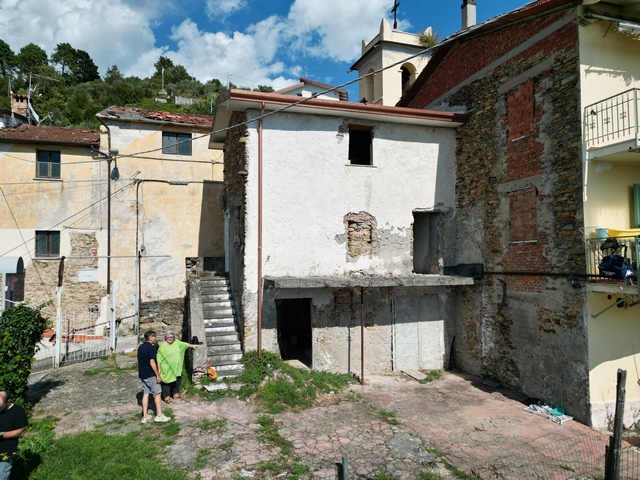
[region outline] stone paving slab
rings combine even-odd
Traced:
[[[349,479],[372,479],[383,472],[397,480],[415,480],[422,474],[430,473],[444,480],[457,478],[446,469],[440,455],[462,470],[472,471],[481,479],[512,479],[543,478],[547,479],[594,478],[598,475],[597,467],[589,464],[607,442],[606,437],[573,420],[561,425],[526,412],[518,396],[507,391],[488,387],[472,377],[445,373],[442,379],[423,385],[404,375],[369,377],[364,386],[355,384],[341,393],[324,397],[318,406],[299,412],[286,412],[272,416],[279,435],[291,444],[291,453],[286,460],[308,466],[310,472],[301,479],[336,479],[336,464],[346,455],[349,463]],[[165,456],[166,463],[186,469],[193,478],[224,480],[287,478],[260,468],[283,460],[281,447],[260,440],[258,418],[264,415],[249,402],[231,398],[208,401],[198,397],[189,397],[172,403],[171,414],[181,428]],[[125,370],[111,371],[104,360],[98,359],[33,376],[30,393],[38,415],[52,414],[60,418],[56,428],[57,435],[75,433],[115,419],[127,420],[110,425],[110,434],[155,427],[140,424],[140,382],[129,358],[117,361]],[[587,471],[592,467],[591,476],[580,477],[557,466],[562,464]],[[207,454],[203,467],[196,469],[194,464],[203,451]]]

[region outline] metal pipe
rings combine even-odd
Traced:
[[[257,344],[258,358],[260,359],[262,344],[262,303],[263,299],[262,276],[262,192],[262,155],[263,117],[265,109],[265,102],[261,102],[261,111],[258,126],[258,239],[257,254],[258,258],[257,273],[258,281],[257,304]]]
[[[361,375],[360,382],[363,386],[364,382],[364,287],[360,287],[361,311]]]
[[[111,163],[112,159],[111,152],[111,133],[107,124],[98,116],[97,117],[100,123],[106,128],[108,137],[108,152],[107,161],[108,165],[107,172],[107,188],[108,192],[107,199],[107,286],[107,295],[111,293],[111,219]]]

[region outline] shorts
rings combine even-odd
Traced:
[[[155,376],[144,379],[141,379],[142,383],[143,394],[148,394],[150,393],[155,396],[161,393],[161,387],[158,383]]]

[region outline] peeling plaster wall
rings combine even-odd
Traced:
[[[455,133],[454,128],[438,128],[365,121],[361,119],[283,113],[264,119],[263,136],[263,275],[278,277],[341,276],[360,271],[377,275],[410,275],[413,268],[411,251],[413,210],[436,211],[451,211],[453,206],[455,175],[454,163]],[[257,348],[257,285],[257,169],[258,145],[257,124],[249,124],[246,137],[231,150],[228,136],[226,157],[233,155],[236,170],[246,160],[245,201],[240,203],[240,193],[234,190],[233,205],[244,207],[244,252],[245,265],[234,274],[242,277],[243,329],[246,349]],[[378,289],[367,293],[371,310],[367,317],[373,322],[369,328],[367,367],[375,371],[391,369],[390,332],[390,305],[385,293]],[[373,166],[348,165],[348,123],[370,125],[373,131]],[[345,219],[350,213],[375,222],[376,245],[371,254],[348,255],[348,224]],[[335,332],[320,326],[313,343],[318,346],[313,363],[319,368],[345,368],[346,354],[332,351],[331,344],[347,337],[347,328]],[[265,322],[274,322],[273,299],[265,298],[263,304],[263,348],[277,349],[275,323],[269,328]],[[446,245],[441,253],[445,259],[452,259],[452,245]],[[318,305],[326,305],[330,297],[327,291],[319,296]],[[247,111],[247,118],[255,118],[259,111]],[[319,323],[331,324],[333,313]],[[309,296],[302,290],[294,293],[303,297]]]
[[[449,289],[397,288],[366,288],[364,294],[364,335],[361,326],[361,298],[359,288],[266,290],[264,299],[263,318],[263,348],[278,352],[276,299],[311,298],[312,348],[313,368],[333,372],[362,374],[361,349],[364,340],[364,376],[405,368],[418,369],[442,369],[447,363],[449,347],[451,340],[450,332],[445,330],[445,319],[451,315],[453,294]]]

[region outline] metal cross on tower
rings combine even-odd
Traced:
[[[397,10],[400,4],[400,3],[395,0],[394,1],[394,6],[392,10],[391,11],[394,15],[394,23],[393,28],[396,29],[397,29]]]

